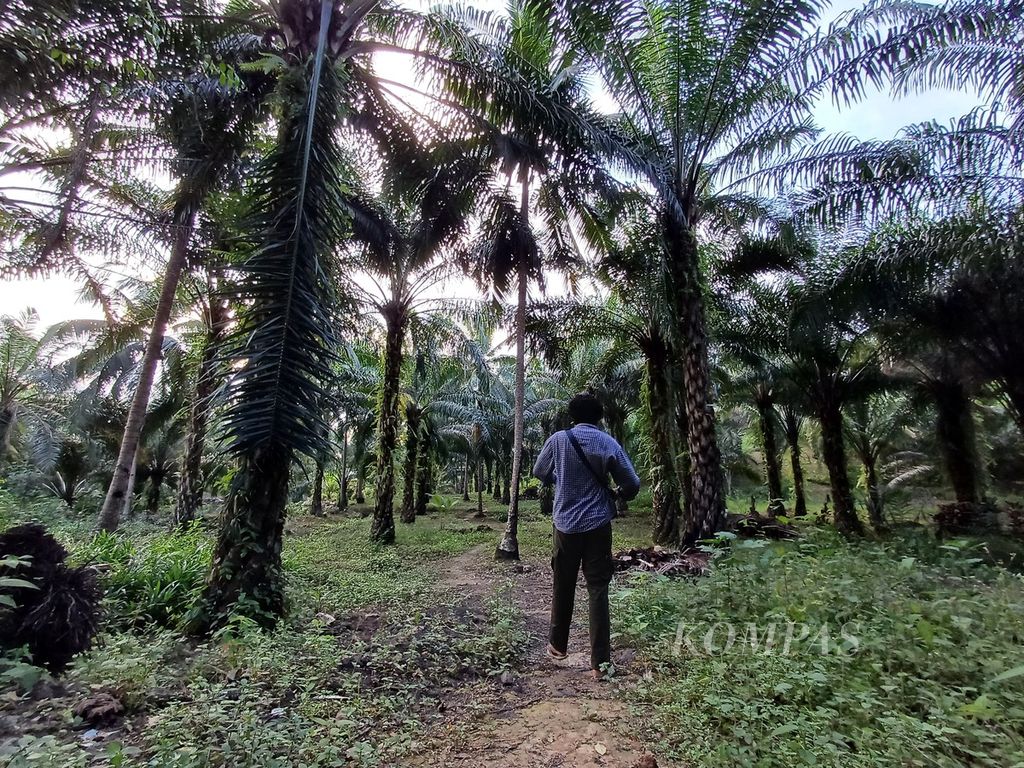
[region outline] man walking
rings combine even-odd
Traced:
[[[589,595],[589,621],[592,674],[596,681],[602,678],[602,665],[610,664],[610,624],[608,590],[613,571],[611,545],[612,539],[611,522],[615,515],[617,495],[629,501],[638,494],[640,481],[626,453],[616,440],[599,428],[603,415],[603,408],[595,396],[589,393],[581,393],[569,400],[568,411],[574,426],[551,436],[542,448],[532,473],[544,483],[556,485],[553,519],[553,595],[547,655],[553,659],[565,659],[577,581],[581,563]],[[613,491],[608,481],[609,474],[619,487]]]

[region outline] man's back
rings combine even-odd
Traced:
[[[543,482],[556,484],[554,515],[554,526],[563,533],[576,533],[595,529],[608,522],[614,517],[614,499],[607,486],[599,482],[595,474],[603,478],[612,477],[619,487],[619,493],[628,500],[638,493],[640,482],[634,468],[622,448],[615,439],[595,426],[583,423],[572,428],[572,433],[586,457],[590,469],[585,466],[565,431],[557,432],[547,440],[536,462],[533,474]]]

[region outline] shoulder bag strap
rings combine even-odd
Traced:
[[[610,492],[610,489],[605,478],[594,469],[576,437],[570,428],[564,431],[580,460],[601,487]]]

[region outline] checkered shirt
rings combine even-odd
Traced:
[[[581,463],[579,456],[564,431],[558,431],[546,441],[535,463],[533,474],[545,484],[552,483],[556,484],[553,520],[554,525],[561,533],[578,533],[594,530],[614,518],[615,502],[611,495]],[[634,468],[625,452],[615,439],[597,427],[587,424],[573,426],[573,433],[594,470],[606,478],[609,474],[618,486],[619,494],[627,500],[634,498],[639,491],[640,481]]]

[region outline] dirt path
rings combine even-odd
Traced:
[[[618,671],[616,684],[594,682],[589,675],[589,643],[587,631],[587,598],[581,576],[567,659],[557,663],[544,656],[551,592],[549,563],[538,559],[526,560],[518,566],[493,562],[493,547],[481,545],[450,561],[439,577],[442,587],[461,594],[468,602],[488,599],[507,578],[514,582],[514,600],[525,617],[529,637],[522,674],[465,691],[447,708],[445,724],[429,733],[427,747],[406,765],[422,768],[537,768],[595,768],[602,765],[617,768],[671,768],[668,762],[655,759],[642,744],[629,735],[631,715],[627,706],[616,695],[616,690],[640,674],[630,649],[615,651],[613,659]]]

